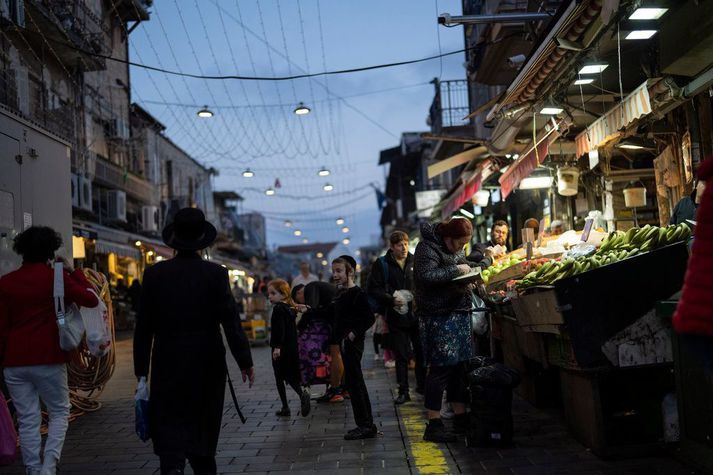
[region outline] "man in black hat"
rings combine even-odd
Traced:
[[[183,474],[186,458],[196,474],[216,474],[215,455],[221,424],[227,370],[221,325],[231,351],[242,372],[243,382],[249,379],[251,387],[254,380],[253,364],[248,341],[240,322],[230,288],[227,270],[219,265],[203,260],[198,251],[207,247],[216,239],[216,228],[205,220],[203,212],[194,208],[184,208],[177,213],[173,222],[165,227],[162,234],[164,242],[178,252],[175,257],[147,269],[144,274],[140,308],[137,318],[134,339],[134,365],[136,378],[147,377],[151,366],[151,391],[149,403],[149,428],[155,452],[160,458],[161,474]]]

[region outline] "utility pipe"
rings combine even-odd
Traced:
[[[446,13],[439,15],[437,23],[448,26],[474,24],[507,23],[520,23],[534,21],[546,20],[552,18],[552,14],[545,12],[526,12],[524,13],[510,13],[488,14],[475,15],[453,16]]]

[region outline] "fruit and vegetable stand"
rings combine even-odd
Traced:
[[[515,262],[520,271],[532,269],[521,278],[508,282],[506,291],[485,287],[485,296],[493,311],[493,333],[498,342],[505,362],[528,374],[524,375],[521,394],[531,402],[541,405],[549,398],[557,399],[552,388],[558,379],[562,405],[571,432],[598,455],[611,455],[622,449],[649,448],[663,441],[663,426],[661,406],[664,396],[675,391],[671,360],[658,356],[652,360],[635,354],[639,347],[651,347],[652,340],[642,344],[642,318],[650,314],[657,301],[666,299],[681,289],[688,258],[687,240],[691,230],[685,225],[665,227],[648,226],[610,234],[596,250],[571,257],[566,253],[561,258],[533,263]],[[628,367],[611,360],[611,352],[624,351]],[[666,337],[670,343],[670,331],[665,330]],[[610,358],[603,350],[606,344]],[[627,344],[616,347],[622,340]],[[558,377],[552,376],[554,367]]]

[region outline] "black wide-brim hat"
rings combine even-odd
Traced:
[[[183,208],[177,212],[172,222],[165,226],[162,232],[162,239],[168,246],[176,250],[200,250],[209,246],[216,239],[217,233],[216,228],[209,222],[205,219],[205,215],[200,209],[194,208]]]

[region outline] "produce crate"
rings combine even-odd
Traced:
[[[685,243],[681,242],[664,247],[558,281],[554,285],[558,310],[564,318],[564,324],[571,341],[573,351],[579,367],[588,368],[610,364],[600,348],[612,337],[647,313],[657,301],[666,299],[681,289],[688,259],[688,250]]]
[[[529,263],[524,261],[513,265],[503,270],[489,279],[488,282],[488,289],[490,290],[510,280],[523,278],[528,273]]]
[[[565,321],[558,304],[556,293],[552,287],[542,287],[538,288],[533,288],[530,293],[522,295],[517,298],[512,299],[512,305],[520,325],[525,332],[534,332],[560,334],[561,328]]]

